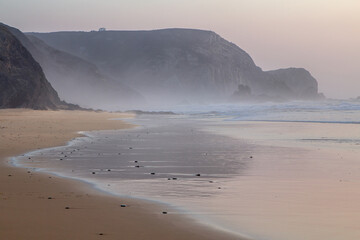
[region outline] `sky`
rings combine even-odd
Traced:
[[[293,67],[304,67],[319,81],[319,91],[324,93],[327,97],[340,98],[347,98],[360,96],[360,0],[60,0],[0,0],[0,21],[24,31],[46,32],[68,30],[83,31],[96,30],[101,27],[113,30],[145,30],[167,28],[190,28],[210,30],[216,32],[224,38],[236,44],[251,55],[257,65],[264,70]]]

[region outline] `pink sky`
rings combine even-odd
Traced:
[[[319,82],[320,90],[330,97],[344,98],[360,96],[360,0],[202,0],[64,0],[60,1],[46,0],[0,0],[0,21],[18,28],[23,31],[39,31],[82,30],[86,31],[105,27],[109,29],[122,30],[154,29],[176,27],[193,28],[211,30],[216,32],[228,40],[235,43],[249,53],[257,64],[265,70],[290,67],[303,67],[309,70]]]

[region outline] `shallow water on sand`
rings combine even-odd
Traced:
[[[306,239],[311,240],[360,239],[360,177],[359,124],[349,124],[288,122],[230,122],[215,118],[208,119],[179,116],[143,116],[134,120],[140,127],[130,130],[93,132],[87,133],[88,137],[79,138],[71,142],[69,146],[37,151],[16,159],[22,165],[81,179],[94,183],[99,188],[114,193],[168,203],[184,211],[176,212],[169,206],[164,206],[164,210],[172,214],[189,214],[200,221],[222,229],[249,236],[255,239],[300,240]]]

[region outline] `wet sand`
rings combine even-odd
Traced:
[[[128,114],[120,114],[73,111],[38,111],[19,109],[17,110],[0,110],[0,234],[0,238],[9,240],[16,239],[114,239],[241,239],[238,237],[229,235],[201,225],[188,218],[174,214],[162,214],[164,206],[136,200],[114,197],[97,191],[87,184],[21,168],[16,168],[8,164],[9,157],[21,154],[31,150],[61,145],[73,138],[79,136],[78,131],[85,131],[129,128],[133,126],[121,121],[107,121],[111,118],[121,118],[132,117]],[[126,203],[126,208],[120,205]]]
[[[360,239],[360,229],[358,224],[360,220],[360,147],[360,128],[358,124],[319,123],[303,122],[222,122],[218,127],[214,126],[207,127],[207,132],[230,136],[236,139],[245,138],[247,142],[254,144],[252,160],[246,173],[236,178],[230,179],[227,185],[227,196],[232,196],[232,198],[220,196],[212,201],[220,202],[225,206],[232,206],[235,202],[231,199],[240,199],[235,203],[239,206],[235,215],[219,220],[223,222],[227,221],[228,225],[236,223],[235,227],[242,226],[251,236],[255,236],[259,239],[294,240],[340,240]]]

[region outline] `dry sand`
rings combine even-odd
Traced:
[[[16,168],[8,164],[8,157],[21,154],[34,149],[62,145],[79,134],[75,132],[82,131],[116,129],[128,128],[133,126],[121,121],[108,121],[109,118],[124,118],[133,116],[126,114],[104,113],[80,111],[38,111],[18,109],[16,110],[0,110],[0,239],[9,240],[34,239],[38,240],[45,239],[74,239],[78,240],[103,239],[239,239],[239,237],[229,235],[198,224],[189,219],[176,213],[164,215],[160,213],[167,207],[153,204],[143,201],[114,197],[94,190],[87,184],[42,173],[29,171],[28,169]],[[119,204],[127,204],[127,208],[122,208]]]

